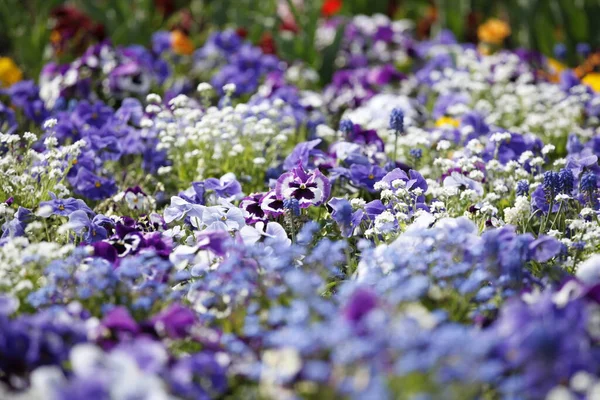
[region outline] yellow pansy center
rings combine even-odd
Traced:
[[[440,127],[449,126],[457,128],[460,124],[459,120],[450,117],[444,116],[443,116],[436,121],[435,125],[436,127]]]

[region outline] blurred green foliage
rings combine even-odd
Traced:
[[[302,60],[319,71],[324,82],[331,77],[333,57],[341,39],[341,33],[330,48],[320,51],[313,45],[319,17],[324,0],[304,0],[304,6],[299,7],[291,0],[121,0],[0,0],[0,55],[7,55],[15,59],[29,77],[36,77],[49,57],[48,45],[52,27],[51,11],[61,5],[72,5],[88,15],[94,22],[102,24],[108,37],[116,44],[138,44],[149,45],[153,32],[184,24],[197,45],[210,31],[227,27],[243,28],[247,33],[247,38],[257,43],[268,33],[275,43],[279,56],[287,60]],[[387,13],[393,10],[395,18],[410,18],[421,24],[434,13],[437,17],[430,25],[430,33],[434,34],[443,28],[450,28],[461,41],[476,40],[476,26],[492,16],[510,21],[512,35],[506,45],[512,47],[522,46],[551,55],[556,43],[565,43],[570,64],[579,62],[575,48],[578,43],[587,42],[594,49],[600,48],[600,0],[361,0],[344,0],[340,15]],[[289,5],[300,29],[296,33],[280,31],[281,22],[277,9],[283,5]],[[159,4],[168,4],[174,12],[166,16]]]
[[[398,10],[397,17],[420,18],[426,13],[426,9],[434,3],[437,8],[437,20],[434,26],[434,31],[444,28],[451,29],[461,41],[472,40],[477,25],[492,17],[503,19],[509,22],[513,34],[507,44],[511,47],[522,47],[537,50],[547,55],[552,55],[556,44],[561,43],[567,47],[567,59],[572,66],[580,61],[577,56],[576,47],[577,43],[589,43],[592,49],[600,49],[600,0],[432,0],[404,0]]]

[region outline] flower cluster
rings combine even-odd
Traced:
[[[299,63],[287,64],[245,41],[234,31],[215,32],[196,50],[183,31],[158,31],[152,38],[152,49],[96,44],[67,66],[47,65],[38,87],[31,81],[15,83],[0,92],[0,176],[0,395],[71,399],[349,398],[353,399],[596,398],[600,392],[600,95],[567,68],[557,81],[549,69],[554,61],[533,52],[500,49],[510,31],[499,21],[490,21],[479,30],[485,47],[458,43],[447,31],[427,41],[414,38],[407,23],[377,16],[322,19],[314,47],[328,50],[338,31],[343,35],[330,82],[316,82],[313,71]]]

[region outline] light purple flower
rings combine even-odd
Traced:
[[[232,231],[241,229],[245,224],[245,219],[242,210],[236,207],[213,206],[211,207],[206,207],[203,214],[202,219],[203,224],[206,225],[206,230],[219,230]]]
[[[165,209],[164,213],[164,217],[165,223],[169,223],[175,220],[182,220],[185,216],[189,216],[193,222],[194,218],[201,221],[203,212],[206,207],[201,205],[191,203],[178,196],[173,196],[171,199],[171,205]]]
[[[239,198],[242,193],[242,189],[241,185],[237,180],[235,174],[231,173],[227,173],[219,179],[214,178],[210,178],[206,179],[205,184],[205,190],[214,190],[217,195],[222,198],[233,200]]]
[[[73,211],[69,216],[69,221],[67,226],[83,238],[86,243],[93,243],[107,238],[108,234],[107,229],[102,225],[109,226],[115,225],[111,219],[103,215],[99,214],[95,216],[91,220],[86,212],[82,210]]]
[[[318,206],[322,204],[329,198],[331,187],[329,180],[317,169],[308,174],[300,165],[291,171],[283,174],[277,181],[276,188],[276,195],[279,200],[294,198],[298,200],[301,208],[306,208],[312,205]]]
[[[469,189],[473,190],[481,196],[483,195],[483,189],[482,184],[478,182],[465,176],[458,172],[454,171],[451,175],[446,177],[443,182],[443,187],[448,187],[457,188],[458,190]]]

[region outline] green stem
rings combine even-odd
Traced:
[[[395,133],[395,140],[394,147],[393,160],[395,164],[397,160],[397,151],[398,141],[399,131],[396,130]]]
[[[553,221],[551,227],[550,225],[550,229],[553,229],[554,226],[561,214],[562,209],[564,201],[561,201],[559,207],[557,214],[557,215]]]

